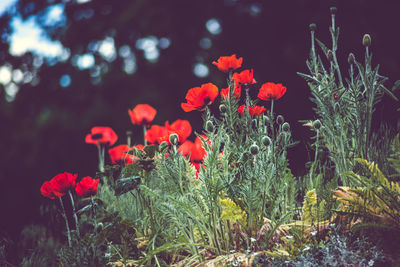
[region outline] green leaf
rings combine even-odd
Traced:
[[[317,39],[315,39],[316,41],[323,51],[326,56],[328,52],[328,48],[325,46],[326,45]]]
[[[133,190],[137,188],[137,187],[141,182],[141,177],[137,176],[132,176],[134,177],[124,178],[118,179],[115,184],[115,196],[119,196]]]

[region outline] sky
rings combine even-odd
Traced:
[[[12,18],[11,23],[12,33],[9,38],[10,46],[10,54],[17,56],[23,55],[25,52],[29,51],[41,56],[54,58],[55,57],[60,57],[65,53],[64,48],[60,42],[52,40],[47,36],[45,32],[38,24],[35,16],[30,16],[24,22],[19,15],[16,15]],[[48,25],[53,25],[61,22],[64,18],[64,4],[57,4],[49,7],[46,12],[47,16],[45,23]],[[10,11],[12,7],[16,4],[18,0],[0,0],[0,16],[2,16],[5,12]]]

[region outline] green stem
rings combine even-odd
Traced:
[[[68,220],[67,218],[65,209],[61,197],[58,197],[58,198],[60,202],[60,204],[62,208],[62,214],[66,224],[67,233],[68,243],[69,247],[72,247],[71,238],[70,230]]]
[[[143,125],[143,133],[144,143],[145,147],[147,144],[147,140],[145,139],[146,131],[147,130],[145,125],[144,127]]]
[[[70,198],[73,211],[73,216],[75,221],[76,231],[78,236],[80,236],[80,233],[78,220],[75,208],[74,200],[72,194],[70,190],[68,191]]]
[[[92,208],[92,214],[94,222],[94,225],[95,229],[97,225],[96,212],[95,207],[95,203],[93,199],[93,196],[90,196]]]
[[[99,170],[100,172],[104,172],[104,149],[103,145],[98,142],[97,145],[98,150],[99,166]]]

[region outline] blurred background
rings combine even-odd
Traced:
[[[180,0],[0,0],[0,7],[0,215],[0,235],[17,240],[22,227],[32,223],[50,223],[45,207],[52,201],[41,196],[39,189],[43,182],[64,171],[78,173],[78,177],[94,176],[97,168],[97,152],[95,146],[86,144],[83,139],[93,126],[111,126],[119,136],[118,145],[126,142],[125,131],[133,130],[135,143],[142,143],[142,129],[131,124],[127,110],[141,103],[150,104],[159,111],[153,123],[162,125],[167,120],[188,119],[196,131],[202,131],[201,112],[184,113],[180,107],[188,89],[211,81],[220,88],[226,88],[226,76],[210,63],[222,56],[236,54],[243,58],[243,69],[254,68],[254,76],[258,83],[252,91],[254,96],[263,82],[281,83],[287,87],[287,94],[276,103],[275,112],[283,115],[291,125],[294,139],[301,142],[289,151],[290,166],[297,177],[303,175],[310,153],[308,145],[312,133],[298,121],[315,118],[307,84],[296,72],[308,73],[305,62],[310,52],[309,23],[317,23],[316,37],[330,46],[331,41],[328,28],[331,21],[329,8],[337,5],[336,23],[340,27],[339,60],[343,72],[347,73],[347,56],[352,51],[358,60],[362,60],[365,51],[361,43],[364,33],[370,33],[372,40],[373,64],[381,64],[380,74],[389,77],[385,87],[391,88],[400,75],[400,38],[398,33],[400,4],[397,0],[381,2],[364,0],[337,1],[303,0],[204,0],[200,1]],[[385,96],[374,114],[376,128],[382,121],[398,130],[397,121],[399,104]]]

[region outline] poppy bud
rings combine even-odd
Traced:
[[[262,139],[262,144],[263,142],[264,146],[268,147],[271,143],[272,142],[269,136],[264,136]]]
[[[159,146],[159,151],[162,152],[166,149],[168,148],[168,143],[165,141],[164,141],[160,143]]]
[[[315,31],[317,26],[315,25],[317,24],[313,23],[309,25],[309,28],[311,31]]]
[[[225,105],[223,104],[222,103],[219,107],[220,112],[222,113],[226,113],[227,109]]]
[[[290,127],[289,123],[285,122],[284,124],[283,122],[282,129],[283,131],[288,132],[290,131]]]
[[[169,140],[172,145],[177,145],[179,141],[179,138],[177,134],[175,133],[174,133],[169,136]]]
[[[336,14],[337,10],[337,8],[335,7],[331,7],[330,10],[331,14],[334,15]]]
[[[103,224],[104,223],[100,222],[96,225],[96,229],[95,229],[97,233],[100,233],[102,231],[103,227]]]
[[[278,115],[276,119],[276,122],[280,125],[282,125],[285,121],[283,116],[282,115]]]
[[[329,61],[333,61],[333,52],[329,49],[327,53],[327,57]]]
[[[253,143],[250,147],[250,151],[252,155],[257,155],[259,152],[259,148],[257,144],[255,143]]]
[[[368,47],[371,45],[371,38],[369,34],[365,34],[363,37],[363,38],[362,42],[363,46]]]
[[[126,130],[126,135],[127,137],[131,137],[133,133],[132,131],[128,130],[127,132]]]
[[[321,123],[318,119],[313,122],[313,127],[318,130],[321,128]]]
[[[206,130],[209,132],[213,132],[214,128],[214,126],[212,122],[213,121],[208,120],[206,123]]]
[[[355,57],[353,53],[350,53],[348,57],[348,63],[350,64],[354,64],[355,60]]]

